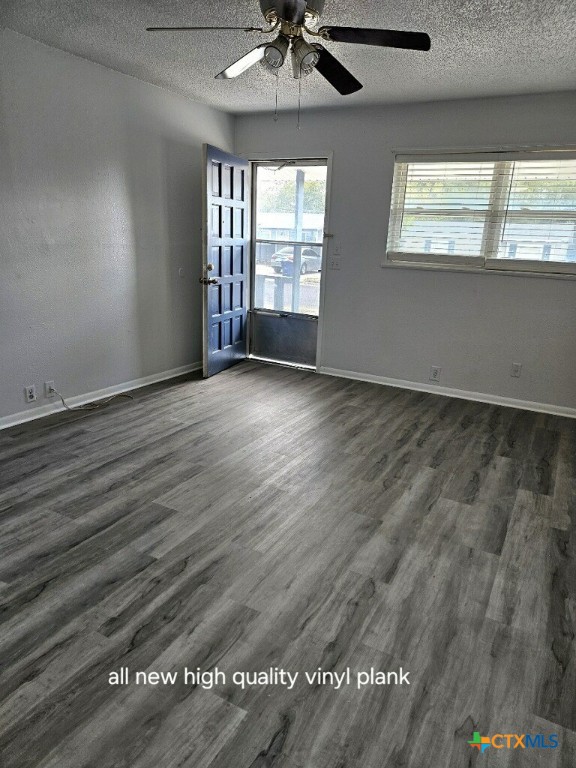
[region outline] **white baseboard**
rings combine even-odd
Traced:
[[[337,369],[322,366],[317,369],[317,373],[368,382],[404,389],[418,391],[466,400],[476,401],[520,409],[557,415],[576,419],[576,408],[521,400],[501,396],[432,385],[409,381],[396,379],[370,374]]]
[[[187,373],[193,372],[202,368],[202,362],[197,362],[192,364],[180,367],[95,391],[72,397],[66,399],[68,405],[73,408],[132,390],[177,377]],[[66,410],[59,400],[46,405],[41,406],[0,418],[0,430]]]

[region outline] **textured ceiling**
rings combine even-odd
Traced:
[[[432,39],[432,52],[424,53],[337,43],[325,44],[365,86],[360,92],[343,98],[317,73],[302,81],[302,108],[402,102],[576,89],[576,2],[570,0],[407,0],[403,2],[371,0],[326,0],[321,24],[365,26],[428,32]],[[216,73],[265,39],[261,34],[240,32],[146,33],[145,26],[194,25],[262,25],[258,0],[57,0],[0,0],[0,24],[40,41],[229,112],[237,113],[274,110],[276,79],[258,65],[235,80],[214,80]],[[298,83],[291,78],[289,66],[284,65],[279,78],[279,109],[294,109],[298,101]]]

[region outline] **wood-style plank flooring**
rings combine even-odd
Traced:
[[[328,377],[249,361],[205,382],[197,376],[141,390],[101,411],[59,415],[0,433],[0,766],[7,768],[457,768],[476,766],[575,768],[576,752],[576,422],[563,418]],[[174,685],[109,685],[110,671],[224,670],[228,681],[211,689],[177,680]],[[333,688],[305,683],[303,676],[320,668],[325,671],[408,670],[410,685]],[[474,733],[558,733],[558,749],[475,750],[468,743]],[[276,667],[301,674],[294,686],[237,687],[228,679],[234,671],[256,672]]]

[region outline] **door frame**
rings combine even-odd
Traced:
[[[300,161],[306,163],[316,160],[326,161],[327,168],[323,242],[322,251],[322,265],[320,287],[317,340],[316,351],[316,373],[322,366],[322,356],[326,281],[326,276],[329,253],[332,254],[334,236],[332,232],[330,215],[331,209],[333,157],[333,150],[329,150],[309,155],[282,153],[280,157],[273,153],[252,153],[248,156],[239,154],[249,160],[251,167],[251,234],[249,254],[249,304],[247,338],[247,356],[249,352],[249,342],[251,331],[251,312],[253,308],[254,292],[254,283],[253,274],[255,267],[255,254],[256,212],[255,199],[256,191],[254,166],[265,162]]]

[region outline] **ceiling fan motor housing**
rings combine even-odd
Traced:
[[[260,4],[263,15],[267,18],[272,11],[277,18],[281,19],[292,24],[303,25],[307,13],[318,17],[322,12],[325,0],[260,0]]]

